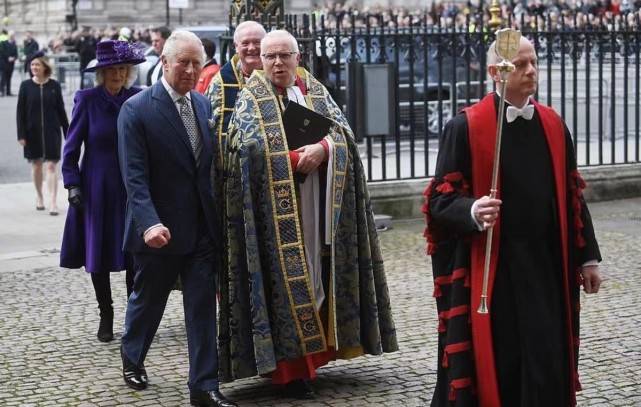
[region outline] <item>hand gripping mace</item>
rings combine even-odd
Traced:
[[[495,65],[499,75],[500,94],[495,145],[495,149],[490,194],[491,199],[496,198],[497,192],[498,177],[500,164],[501,140],[504,116],[505,100],[505,95],[508,73],[513,71],[515,67],[510,61],[515,58],[518,53],[521,35],[519,31],[509,28],[496,31],[496,38],[495,51],[500,61]],[[477,312],[481,314],[488,314],[487,295],[493,233],[493,225],[487,229],[482,290],[479,307]]]

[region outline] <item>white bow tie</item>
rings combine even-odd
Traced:
[[[531,120],[533,116],[534,112],[534,105],[530,104],[521,109],[517,108],[513,106],[507,106],[506,116],[507,122],[510,123],[514,121],[518,116],[522,117],[526,120]]]

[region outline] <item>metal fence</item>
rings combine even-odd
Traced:
[[[438,149],[438,137],[447,121],[462,108],[480,99],[493,85],[486,80],[486,51],[494,37],[492,32],[469,16],[464,24],[447,26],[427,15],[413,20],[406,27],[407,19],[400,21],[398,17],[370,16],[357,18],[353,13],[350,18],[338,18],[329,25],[324,16],[286,16],[283,20],[263,21],[265,25],[286,28],[298,38],[302,49],[303,61],[328,88],[339,105],[343,107],[354,127],[363,130],[362,122],[378,121],[377,113],[364,116],[362,105],[368,103],[367,90],[358,89],[364,85],[354,73],[364,65],[386,66],[391,72],[389,110],[392,125],[389,132],[378,134],[360,131],[362,156],[370,181],[380,181],[429,177],[433,175]],[[565,120],[573,136],[579,166],[590,166],[640,162],[640,61],[641,37],[639,16],[583,23],[577,20],[549,19],[518,20],[508,16],[507,24],[518,27],[534,43],[539,59],[539,88],[535,97],[542,102],[554,107]]]
[[[74,52],[54,54],[48,55],[54,70],[53,75],[55,79],[59,82],[64,92],[69,95],[74,94],[79,89],[81,89],[81,83],[80,63],[78,54]]]

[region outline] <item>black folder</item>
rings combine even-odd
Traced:
[[[329,119],[297,103],[290,101],[287,106],[283,114],[283,123],[286,135],[288,146],[290,150],[295,150],[306,145],[314,144],[322,140],[329,132],[330,127],[333,122]]]

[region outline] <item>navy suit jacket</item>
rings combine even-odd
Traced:
[[[127,203],[123,249],[135,253],[150,253],[174,255],[191,253],[195,250],[197,242],[203,232],[209,231],[215,245],[219,246],[220,242],[215,203],[221,197],[214,197],[211,185],[211,177],[214,137],[210,136],[208,120],[212,115],[210,102],[203,96],[194,91],[190,92],[193,110],[197,120],[203,143],[199,166],[197,165],[187,133],[176,107],[161,81],[127,100],[121,108],[118,119],[118,150],[120,167],[128,198]],[[144,243],[143,234],[150,227],[160,222],[169,229],[171,236],[169,244],[160,249],[151,248]]]

